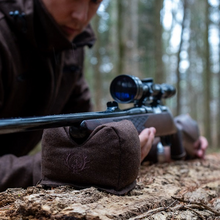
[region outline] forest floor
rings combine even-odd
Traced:
[[[0,194],[0,219],[5,220],[7,219],[32,220],[36,219],[41,220],[54,219],[59,220],[63,219],[68,220],[84,219],[82,220],[136,220],[147,219],[151,220],[176,219],[220,219],[220,153],[207,154],[205,160],[180,161],[167,164],[156,164],[152,165],[146,164],[142,165],[140,171],[136,187],[125,196],[118,196],[99,191],[93,187],[82,190],[76,190],[70,187],[61,187],[45,190],[41,186],[31,187],[24,189],[19,188],[6,190]]]

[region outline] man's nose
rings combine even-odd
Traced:
[[[88,17],[89,3],[86,1],[79,1],[79,2],[75,8],[74,9],[73,14],[72,12],[72,17],[81,23],[83,23],[87,22]]]

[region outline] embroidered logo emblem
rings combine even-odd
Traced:
[[[89,162],[88,158],[87,157],[84,153],[80,153],[78,152],[76,153],[68,153],[65,159],[65,164],[68,168],[73,174],[76,174],[82,171],[87,168],[87,166]]]

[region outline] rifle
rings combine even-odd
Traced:
[[[162,99],[170,98],[175,95],[176,90],[173,86],[166,84],[154,84],[152,78],[147,78],[141,80],[137,77],[129,75],[119,75],[112,80],[110,87],[110,91],[111,95],[115,101],[108,102],[106,111],[98,112],[91,112],[67,114],[53,115],[21,118],[5,119],[0,119],[0,134],[4,134],[44,129],[67,126],[70,126],[70,133],[73,138],[84,138],[92,132],[99,125],[115,121],[125,120],[129,120],[134,124],[139,134],[144,128],[151,127],[156,127],[156,136],[161,138],[162,145],[169,145],[171,148],[171,155],[172,159],[181,159],[185,156],[185,152],[182,143],[181,133],[176,126],[172,115],[168,107],[162,104]],[[118,105],[118,103],[134,103],[134,107],[121,110]]]

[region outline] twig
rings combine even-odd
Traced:
[[[147,212],[133,218],[130,218],[130,220],[136,220],[148,217],[159,212],[166,211],[171,211],[173,212],[177,210],[187,210],[187,209],[193,212],[202,219],[205,220],[204,216],[203,216],[198,212],[195,210],[193,209],[204,209],[204,208],[215,214],[215,216],[220,216],[220,213],[216,211],[208,206],[202,203],[195,202],[191,202],[183,199],[184,198],[180,198],[172,196],[172,197],[175,201],[179,201],[185,203],[191,203],[187,205],[181,205],[183,204],[177,205],[174,207],[169,207],[174,204],[174,202],[172,203],[167,207],[161,207],[151,210],[150,210]]]
[[[177,205],[174,207],[170,208],[166,207],[162,207],[154,209],[140,215],[133,218],[130,218],[130,220],[136,220],[148,217],[159,212],[165,211],[168,212],[166,211],[171,211],[173,212],[179,210],[187,210],[187,209],[193,212],[197,215],[204,220],[206,219],[199,213],[192,208],[199,208],[198,206],[192,205]]]
[[[167,207],[161,207],[151,210],[150,210],[147,212],[137,216],[133,218],[130,218],[130,220],[136,220],[148,217],[157,213],[164,211],[169,211],[174,212],[178,210],[187,210],[187,209],[193,212],[202,219],[205,220],[204,216],[203,216],[198,212],[195,210],[193,209],[204,209],[204,207],[210,211],[214,213],[216,216],[219,215],[220,215],[218,212],[212,209],[206,205],[201,203],[196,203],[196,202],[186,205],[179,204],[174,207],[169,207],[175,203],[173,202],[172,204]],[[171,197],[177,201],[177,200],[186,203],[190,203],[190,201],[187,201],[181,198]],[[202,205],[203,207],[201,207]]]
[[[205,203],[193,202],[189,201],[182,199],[184,198],[180,198],[172,196],[171,196],[173,199],[186,203],[194,204],[200,206],[197,208],[201,208],[201,205],[204,209],[205,208],[211,212],[215,214],[215,216],[220,216],[220,212],[218,212],[210,207],[204,204]]]
[[[155,209],[150,210],[147,212],[133,218],[130,218],[130,220],[136,220],[151,216],[152,215],[162,211],[165,211],[170,208],[164,207],[160,207]]]
[[[193,209],[194,208],[200,208],[198,207],[193,206],[193,208],[189,206],[191,205],[185,205],[187,206],[184,206],[180,209],[185,209],[186,210],[187,209],[193,212],[197,215],[204,220],[205,220],[204,215],[203,217],[200,213]]]

